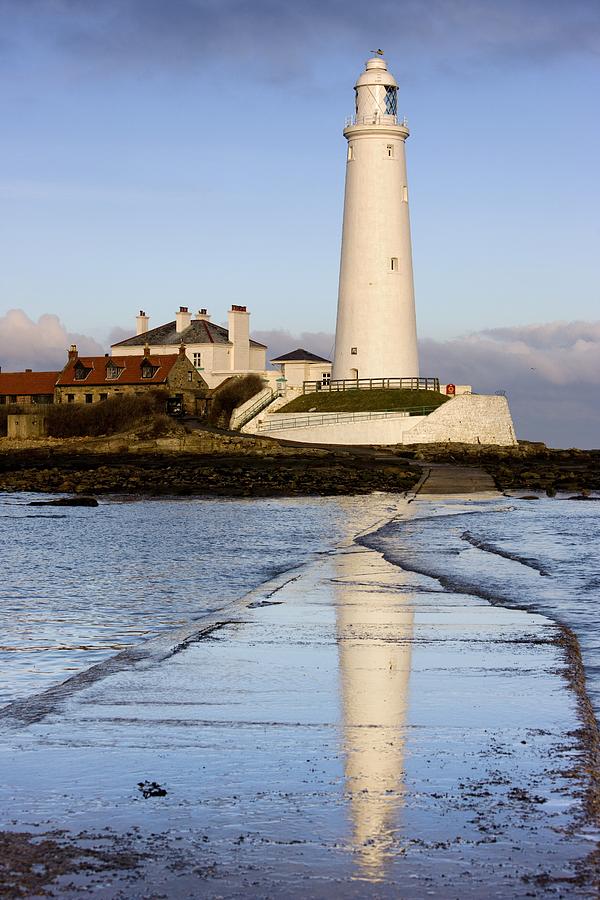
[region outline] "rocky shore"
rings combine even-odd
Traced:
[[[260,456],[201,456],[182,453],[127,454],[123,453],[105,454],[84,453],[70,454],[28,450],[0,455],[0,491],[55,492],[85,494],[126,494],[235,497],[366,494],[374,491],[405,492],[420,478],[421,470],[402,461],[381,462],[369,457],[322,451],[312,455]]]
[[[540,443],[520,442],[516,448],[460,444],[439,444],[390,447],[352,448],[285,445],[276,440],[206,428],[191,429],[172,423],[168,434],[152,437],[148,428],[106,437],[18,442],[0,439],[0,491],[56,492],[86,494],[204,495],[237,497],[366,494],[376,490],[401,493],[415,486],[428,462],[479,469],[489,473],[499,491],[518,490],[552,495],[567,492],[584,497],[588,491],[600,491],[600,450],[554,450]]]

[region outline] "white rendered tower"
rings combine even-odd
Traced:
[[[376,55],[368,61],[356,84],[356,115],[344,131],[348,146],[340,274],[333,379],[415,377],[419,375],[405,151],[405,141],[410,131],[397,117],[397,81],[388,71],[385,60]]]

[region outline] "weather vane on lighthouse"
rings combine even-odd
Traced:
[[[379,56],[383,56],[384,55],[384,51],[382,49],[379,49],[375,50],[371,50],[370,52]]]

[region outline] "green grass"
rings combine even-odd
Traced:
[[[437,407],[447,401],[447,397],[435,391],[389,389],[355,390],[339,392],[320,391],[315,393],[306,394],[296,398],[285,406],[277,410],[278,413],[296,413],[312,411],[325,412],[350,412],[412,409],[418,407]]]

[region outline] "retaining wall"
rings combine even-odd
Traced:
[[[517,443],[507,398],[500,396],[463,394],[455,397],[426,416],[404,416],[400,414],[394,418],[363,420],[292,427],[264,433],[274,438],[310,443],[349,445],[388,445],[422,443],[467,443],[512,446]],[[298,414],[277,414],[276,418],[279,423],[288,415],[290,420],[299,418]]]

